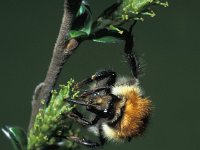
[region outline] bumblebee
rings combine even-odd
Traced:
[[[139,64],[135,56],[135,53],[132,51],[134,43],[133,42],[133,36],[129,31],[126,37],[126,41],[124,50],[127,60],[130,65],[133,76],[132,78],[118,77],[115,71],[110,70],[106,70],[102,71],[96,73],[90,77],[76,84],[75,87],[77,89],[81,89],[84,85],[93,84],[89,90],[83,92],[78,99],[71,99],[67,101],[70,102],[85,106],[86,110],[93,113],[95,117],[91,120],[87,120],[77,109],[73,109],[72,113],[68,114],[68,117],[73,119],[83,125],[87,127],[90,132],[92,132],[99,137],[99,142],[96,142],[82,138],[72,136],[67,138],[67,139],[90,147],[94,147],[102,145],[107,141],[121,141],[130,140],[134,137],[141,135],[144,131],[147,125],[151,112],[151,102],[148,98],[144,97],[143,93],[139,85],[138,75],[139,73]]]

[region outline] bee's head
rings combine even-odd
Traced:
[[[103,94],[100,92],[96,92],[92,94],[86,98],[85,99],[85,100],[88,105],[87,104],[86,109],[92,112],[93,112],[98,115],[102,115],[106,117],[108,115],[112,112],[111,109],[113,109],[113,98],[112,96],[107,94]]]

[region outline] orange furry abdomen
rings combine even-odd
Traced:
[[[133,90],[134,91],[130,91],[124,95],[123,95],[125,99],[125,106],[123,114],[121,119],[116,125],[115,131],[116,133],[116,138],[118,138],[120,140],[136,136],[142,134],[146,126],[148,118],[149,118],[151,109],[151,102],[149,99],[145,98],[143,98],[140,96]]]

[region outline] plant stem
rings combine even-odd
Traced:
[[[38,112],[41,107],[41,99],[44,99],[47,105],[48,105],[49,100],[51,93],[51,91],[54,87],[58,78],[59,74],[60,74],[63,67],[66,62],[73,53],[77,47],[78,45],[78,41],[74,39],[67,41],[65,40],[68,38],[68,34],[71,28],[73,20],[80,6],[81,2],[81,0],[64,0],[64,12],[62,21],[60,29],[56,43],[54,48],[53,53],[49,67],[44,82],[43,82],[36,87],[32,102],[32,111],[29,126],[29,130],[33,125],[33,123]]]

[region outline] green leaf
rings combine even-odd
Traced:
[[[96,38],[98,39],[93,39],[94,42],[105,43],[119,43],[123,41],[123,40],[115,37],[109,36],[104,36],[106,37]]]
[[[11,127],[7,126],[3,128],[2,129],[2,130],[7,137],[8,138],[10,139],[13,145],[15,150],[26,150],[27,148],[27,138],[26,134],[23,129],[22,129],[18,127]]]
[[[87,33],[86,33],[82,31],[71,30],[69,34],[70,34],[70,38],[75,38],[83,36],[87,36]]]
[[[121,2],[116,2],[110,6],[103,11],[98,17],[97,20],[94,21],[93,26],[93,30],[100,30],[104,28],[105,28],[113,23],[113,15],[121,4]]]
[[[92,21],[92,15],[90,10],[89,5],[85,0],[83,0],[78,12],[77,13],[76,17],[72,26],[72,30],[70,32],[70,38],[73,38],[81,36],[86,36],[90,34],[91,33]]]

